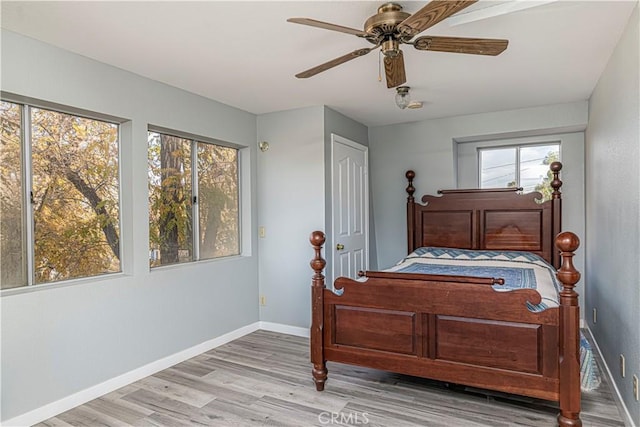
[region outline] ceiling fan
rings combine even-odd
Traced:
[[[409,44],[420,50],[474,54],[495,56],[505,51],[509,40],[495,39],[429,36],[413,38],[425,30],[478,1],[479,0],[434,0],[413,14],[406,13],[398,3],[386,3],[379,7],[376,14],[367,19],[364,24],[364,31],[307,18],[289,18],[288,22],[296,23],[354,35],[373,43],[373,47],[361,48],[297,74],[297,78],[307,78],[364,55],[380,47],[383,55],[387,87],[391,88],[404,84],[406,80],[403,52],[400,48],[400,44]]]

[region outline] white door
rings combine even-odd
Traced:
[[[332,240],[333,244],[332,253],[332,281],[341,276],[356,278],[358,271],[367,269],[369,264],[368,253],[368,208],[369,204],[368,185],[368,149],[364,146],[336,135],[332,134]]]

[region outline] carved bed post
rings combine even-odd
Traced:
[[[562,202],[560,189],[563,183],[559,178],[559,173],[563,166],[561,162],[556,161],[551,163],[550,168],[553,178],[550,184],[553,190],[552,195],[552,201],[551,205],[552,209],[552,219],[553,223],[552,230],[552,240],[561,232],[562,228],[561,220],[562,218],[562,208],[561,204]],[[561,263],[560,254],[552,250],[553,254],[552,265],[557,269],[559,268]]]
[[[326,242],[325,233],[319,231],[312,232],[309,240],[315,251],[315,255],[310,264],[315,273],[312,279],[312,317],[310,333],[310,357],[313,364],[312,373],[317,391],[323,391],[327,375],[326,362],[324,356],[324,327],[323,323],[324,317],[324,300],[325,278],[322,272],[327,262],[321,256],[322,245]]]
[[[577,236],[570,232],[563,232],[557,236],[555,242],[562,258],[562,264],[556,275],[563,286],[560,296],[560,308],[559,315],[560,326],[559,373],[560,413],[558,417],[558,424],[562,427],[570,427],[583,426],[579,416],[581,400],[580,381],[579,339],[579,317],[578,294],[573,290],[581,275],[573,266],[574,251],[578,248],[580,242]]]
[[[416,189],[413,186],[413,180],[415,177],[415,172],[411,170],[408,170],[405,175],[408,181],[408,185],[406,189],[408,195],[407,200],[407,234],[408,254],[412,252],[416,249],[415,246],[415,200],[413,195]]]

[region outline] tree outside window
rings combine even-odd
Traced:
[[[0,238],[2,245],[2,289],[6,288],[45,283],[121,271],[119,225],[119,155],[118,148],[119,126],[113,123],[2,101],[2,170],[0,174],[2,185],[1,199],[2,231]],[[27,117],[30,127],[23,129],[23,117]],[[31,141],[26,151],[26,141]]]
[[[239,254],[239,197],[238,174],[238,149],[157,132],[150,131],[148,135],[149,153],[149,202],[150,212],[149,221],[150,241],[149,262],[152,267]]]

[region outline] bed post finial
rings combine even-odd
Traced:
[[[326,261],[321,256],[322,246],[326,240],[325,234],[321,231],[315,231],[311,233],[309,240],[315,251],[315,255],[310,264],[314,272],[312,280],[312,318],[310,332],[310,348],[311,362],[313,363],[312,374],[316,387],[317,391],[322,391],[327,377],[326,361],[323,352],[324,347],[323,342],[324,327],[323,323],[324,317],[324,300],[325,278],[322,272],[326,265]]]
[[[560,296],[560,357],[559,361],[560,383],[560,413],[557,418],[560,427],[576,427],[583,426],[579,416],[581,399],[580,389],[579,330],[579,316],[578,295],[573,288],[580,279],[580,274],[573,265],[573,256],[579,245],[579,238],[571,232],[562,232],[556,238],[555,243],[560,252],[562,260],[561,266],[557,273],[557,277],[563,286]]]
[[[325,234],[321,231],[313,231],[310,236],[310,242],[314,249],[315,255],[310,264],[315,273],[313,277],[313,286],[319,285],[324,287],[324,275],[321,273],[326,265],[326,261],[322,257],[321,253],[322,247],[326,240]]]
[[[562,230],[562,201],[560,189],[563,184],[559,177],[559,174],[563,166],[561,162],[556,161],[551,163],[549,167],[553,177],[550,183],[550,185],[553,189],[551,197],[552,221],[552,235],[550,236],[552,241],[551,245],[553,246],[553,240],[559,235]],[[553,266],[557,269],[560,267],[561,261],[560,254],[551,248],[553,254],[552,261]]]
[[[550,184],[554,191],[552,193],[552,199],[556,199],[561,197],[560,187],[562,186],[563,182],[559,178],[559,173],[563,166],[561,162],[555,161],[550,164],[550,169],[552,173],[553,179]]]
[[[407,243],[408,249],[407,253],[412,253],[415,249],[415,242],[414,238],[415,232],[415,200],[413,195],[415,191],[413,184],[413,180],[415,177],[415,172],[412,170],[408,170],[405,175],[408,181],[408,185],[406,189],[408,195],[407,200]]]
[[[573,264],[573,259],[574,253],[579,246],[580,242],[578,237],[574,233],[568,232],[562,232],[556,238],[556,245],[560,252],[562,259],[562,264],[557,273],[557,276],[564,286],[563,290],[561,292],[561,296],[569,296],[577,298],[577,294],[574,290],[575,285],[579,280],[581,276],[579,272],[575,268]]]
[[[408,195],[408,202],[412,202],[414,201],[414,197],[413,195],[415,191],[415,189],[413,186],[413,180],[415,177],[415,172],[412,170],[408,170],[405,175],[408,181],[408,185],[406,189],[406,191]]]

